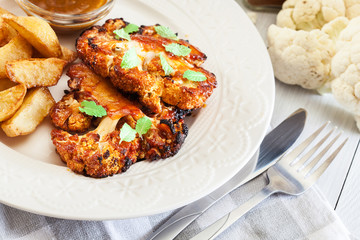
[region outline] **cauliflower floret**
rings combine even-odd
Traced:
[[[296,30],[304,30],[309,31],[315,29],[320,29],[325,24],[340,16],[346,16],[346,11],[345,4],[343,0],[301,0],[303,1],[295,0],[288,0],[283,3],[282,9],[277,16],[277,25],[281,27],[285,27]]]
[[[360,32],[354,36],[352,41],[344,45],[336,54],[333,58],[332,63],[332,75],[336,78],[332,81],[331,86],[332,92],[336,100],[346,109],[355,115],[355,119],[358,121],[360,118]],[[358,122],[358,126],[360,126],[360,122]]]
[[[338,17],[323,26],[321,30],[322,31],[327,34],[328,34],[330,38],[334,41],[336,41],[338,40],[340,35],[344,29],[348,26],[349,22],[349,20],[345,17]]]
[[[346,17],[350,19],[352,19],[360,15],[360,1],[358,0],[344,0],[345,5],[346,9]]]
[[[353,41],[354,37],[359,33],[360,33],[360,16],[355,18],[354,18],[349,21],[346,27],[343,31],[340,32],[337,42],[337,48],[339,49],[350,42]]]
[[[308,89],[317,89],[330,79],[330,70],[331,59],[335,53],[335,48],[334,43],[329,36],[320,30],[304,31],[297,31],[286,28],[281,28],[272,24],[268,31],[268,40],[269,46],[268,50],[274,67],[274,72],[277,79],[285,83],[294,85],[295,84]]]

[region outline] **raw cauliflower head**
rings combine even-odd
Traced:
[[[331,60],[335,52],[335,48],[334,43],[328,35],[320,30],[304,31],[297,31],[286,28],[281,28],[275,25],[270,25],[268,32],[268,42],[269,46],[268,50],[272,61],[276,78],[285,83],[294,85],[296,84],[308,89],[316,89],[321,87],[330,77],[330,70]]]
[[[345,4],[343,0],[288,0],[283,3],[282,9],[277,16],[277,25],[281,27],[285,27],[296,30],[304,30],[309,31],[315,29],[321,29],[323,25],[329,22],[338,17],[342,16],[346,16],[346,9]],[[349,7],[350,5],[350,1],[358,1],[356,0],[349,0]],[[353,14],[352,11],[348,10]]]

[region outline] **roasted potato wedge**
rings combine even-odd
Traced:
[[[1,127],[4,131],[7,136],[12,137],[29,134],[35,130],[36,128],[43,120],[48,114],[51,108],[55,103],[55,101],[47,87],[32,88],[26,95],[24,100],[21,106],[12,117],[1,124]]]
[[[48,23],[36,17],[22,16],[17,16],[6,14],[2,16],[5,21],[12,27],[18,31],[21,36],[22,36],[35,48],[45,57],[56,57],[60,58],[62,55],[62,53],[59,41],[54,31]]]
[[[60,58],[68,62],[67,63],[67,64],[71,63],[77,59],[77,53],[75,51],[71,50],[66,47],[61,45],[62,53],[62,57]]]
[[[0,18],[0,46],[4,46],[8,41],[8,31],[7,27],[8,25],[3,21],[4,20]]]
[[[14,60],[26,58],[30,58],[32,54],[32,47],[24,38],[19,35],[14,38],[8,43],[2,47],[0,49],[0,78],[3,78],[7,76],[6,73],[5,66],[6,62]]]
[[[12,87],[16,85],[18,85],[7,78],[0,78],[0,91],[2,91]]]
[[[15,113],[20,107],[23,102],[27,90],[25,86],[26,85],[20,84],[18,85],[17,85],[7,89],[0,92],[0,122],[6,120],[15,114]]]
[[[50,86],[56,85],[62,74],[64,68],[67,62],[64,60],[57,58],[33,58],[31,59],[22,59],[8,62],[6,65],[6,72],[8,77],[14,82],[25,84],[27,88],[37,87]]]
[[[8,25],[1,17],[1,16],[5,14],[8,14],[13,15],[10,12],[0,7],[0,46],[2,46],[4,45],[17,35],[17,31]]]

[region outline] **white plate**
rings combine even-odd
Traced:
[[[206,53],[208,58],[204,66],[217,75],[218,87],[208,101],[207,106],[189,118],[189,134],[180,152],[174,158],[152,162],[141,162],[132,166],[126,173],[103,179],[94,179],[75,174],[66,168],[57,155],[50,140],[51,125],[47,119],[32,135],[15,138],[8,138],[0,132],[0,202],[24,210],[44,215],[62,218],[95,220],[128,218],[154,214],[177,208],[200,198],[222,185],[247,164],[260,144],[270,121],[274,100],[274,79],[271,64],[264,44],[252,23],[238,5],[233,1],[157,0],[153,1],[139,0],[120,0],[107,18],[123,17],[127,21],[137,24],[151,25],[157,23],[168,26]],[[62,95],[68,78],[64,76],[56,87],[50,88],[57,101]],[[0,0],[0,6],[20,15],[25,15],[12,1]],[[61,36],[61,43],[74,48],[75,36]]]

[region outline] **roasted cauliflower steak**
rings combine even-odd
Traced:
[[[185,40],[179,39],[170,39],[159,35],[155,29],[156,26],[140,26],[139,30],[130,34],[129,40],[117,37],[114,31],[125,28],[129,23],[121,19],[108,19],[104,25],[100,26],[94,26],[83,32],[76,42],[76,47],[79,57],[98,74],[104,77],[109,77],[112,83],[119,89],[128,93],[135,93],[138,97],[140,102],[148,108],[152,113],[160,113],[164,105],[162,102],[179,108],[185,110],[204,107],[205,101],[209,98],[217,84],[216,79],[214,74],[201,67],[202,64],[207,58],[205,54]],[[122,67],[122,63],[125,53],[133,48],[140,60],[139,66],[129,69]],[[178,56],[171,52],[167,51],[165,47],[174,43],[190,48],[191,52],[185,56]],[[202,73],[207,79],[203,81],[191,81],[184,77],[184,72],[188,70]],[[160,55],[164,57],[168,64],[175,70],[170,74],[166,74],[162,67]]]

